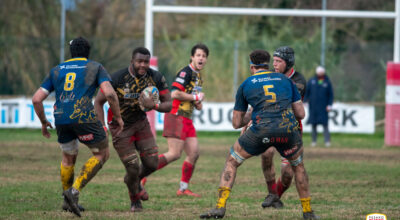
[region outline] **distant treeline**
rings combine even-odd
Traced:
[[[204,72],[205,81],[204,88],[208,101],[232,101],[234,92],[233,72],[236,66],[239,73],[239,83],[249,76],[248,54],[254,49],[261,48],[268,50],[272,54],[273,50],[280,46],[287,45],[295,49],[296,57],[295,68],[309,78],[314,74],[315,67],[320,64],[321,38],[321,18],[253,16],[231,16],[168,14],[156,14],[154,18],[154,55],[158,57],[160,71],[165,74],[170,83],[178,70],[189,62],[191,45],[201,41],[210,47],[209,61]],[[60,14],[61,6],[59,0],[14,0],[0,2],[0,95],[32,95],[51,68],[60,62]],[[393,59],[393,51],[394,21],[390,19],[358,19],[328,18],[326,37],[326,69],[333,82],[336,101],[356,101],[379,102],[384,100],[386,70],[386,62]],[[145,0],[128,1],[124,0],[76,0],[76,6],[67,11],[65,51],[65,60],[70,57],[67,42],[80,35],[90,40],[92,46],[91,59],[101,62],[110,73],[129,65],[132,50],[136,47],[144,45]],[[287,0],[271,1],[251,0],[247,1],[185,0],[158,0],[155,4],[168,4],[235,7],[321,9],[321,0],[293,1]],[[394,11],[394,0],[377,1],[371,0],[336,0],[328,2],[328,9],[343,10],[359,10]],[[238,62],[234,63],[235,49],[238,55]]]

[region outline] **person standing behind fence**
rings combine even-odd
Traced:
[[[330,139],[330,135],[328,127],[328,112],[332,110],[333,99],[334,99],[333,91],[331,82],[328,76],[326,75],[325,68],[319,65],[316,69],[316,75],[309,80],[306,87],[306,92],[304,98],[304,102],[308,102],[309,110],[309,115],[307,123],[312,125],[312,142],[311,146],[315,147],[317,143],[317,125],[319,124],[323,125],[325,146],[329,148],[331,144]]]

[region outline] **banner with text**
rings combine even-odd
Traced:
[[[334,103],[333,109],[329,114],[329,127],[331,132],[350,133],[374,133],[375,129],[375,108],[371,105],[363,105],[339,103]],[[26,98],[19,98],[15,99],[0,99],[0,128],[40,128],[41,124],[34,111],[31,100]],[[220,103],[204,102],[202,111],[195,111],[193,119],[194,125],[198,131],[235,131],[232,127],[232,116],[234,103]],[[53,109],[54,101],[48,100],[44,101],[44,108],[46,116],[51,123],[54,124]],[[163,113],[156,112],[155,128],[162,131],[164,115]],[[304,132],[311,132],[311,126],[306,124],[308,108],[306,106],[306,117],[303,121],[304,128]],[[104,108],[106,113],[108,109],[107,103]]]

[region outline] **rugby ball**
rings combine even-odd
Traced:
[[[148,96],[149,98],[151,93],[153,96],[153,100],[155,104],[159,104],[160,103],[159,96],[159,92],[157,88],[153,86],[148,86],[150,87],[146,87],[141,93],[143,93],[143,96],[147,98]],[[147,109],[144,107],[142,101],[141,103],[139,98],[139,105],[142,111],[146,112],[151,110],[152,109]]]

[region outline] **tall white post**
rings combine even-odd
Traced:
[[[395,5],[395,13],[396,13],[394,33],[394,56],[393,61],[396,62],[400,62],[400,0],[396,0]]]
[[[64,62],[64,51],[65,33],[65,21],[66,11],[65,0],[61,0],[61,23],[60,40],[60,63]]]
[[[153,51],[153,9],[153,4],[154,4],[153,0],[146,0],[146,15],[145,20],[146,18],[145,27],[145,46],[150,52],[152,56],[154,56]]]

